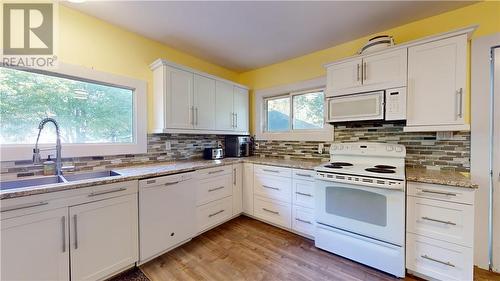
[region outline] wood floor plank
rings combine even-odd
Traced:
[[[230,221],[195,238],[191,241],[141,266],[141,269],[151,281],[196,280],[237,281],[241,280],[262,281],[290,280],[297,281],[339,280],[346,281],[378,281],[401,280],[385,273],[319,249],[315,247],[313,241],[256,220],[242,216]],[[487,281],[491,280],[500,281],[499,275],[476,269],[475,274],[475,281]],[[407,276],[404,280],[422,280],[412,276]]]

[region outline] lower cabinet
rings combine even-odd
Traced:
[[[254,216],[261,219],[286,228],[291,228],[291,204],[282,202],[268,198],[263,198],[255,195],[254,200]]]
[[[137,210],[137,194],[133,194],[105,200],[80,205],[69,208],[71,241],[71,280],[96,280],[104,278],[136,262],[138,255]]]
[[[315,224],[314,219],[314,209],[306,208],[298,206],[294,206],[292,210],[292,229],[297,232],[305,234],[309,236],[314,236],[314,228]]]
[[[225,198],[217,200],[201,206],[197,207],[196,214],[197,231],[202,232],[212,227],[227,220],[232,217],[232,197],[230,196]]]
[[[233,167],[233,196],[232,194],[233,200],[233,215],[241,214],[243,211],[243,164],[234,164]]]
[[[69,280],[69,256],[68,207],[7,219],[1,221],[1,280]]]
[[[250,163],[244,163],[243,166],[243,172],[242,199],[243,200],[242,205],[243,211],[244,213],[249,215],[253,215],[254,207],[253,185],[254,171],[254,164]]]

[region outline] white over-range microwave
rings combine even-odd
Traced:
[[[327,111],[326,118],[328,123],[357,121],[378,120],[406,120],[406,87],[401,88],[396,88],[364,93],[332,97],[327,99]]]

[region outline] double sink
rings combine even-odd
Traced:
[[[65,183],[76,181],[102,178],[116,176],[120,176],[121,174],[115,171],[109,170],[99,171],[93,172],[72,174],[57,176],[48,176],[36,178],[18,180],[10,181],[0,182],[0,191],[39,186],[50,184]]]

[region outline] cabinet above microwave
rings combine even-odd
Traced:
[[[352,59],[330,64],[326,66],[327,70],[327,82],[326,97],[347,95],[357,93],[374,91],[382,89],[401,87],[406,87],[407,75],[407,49],[398,49],[393,51],[357,57]]]

